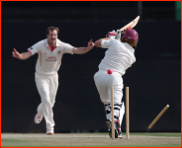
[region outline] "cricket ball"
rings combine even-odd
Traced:
[[[113,72],[113,70],[112,69],[108,69],[107,72],[108,74],[112,74]]]

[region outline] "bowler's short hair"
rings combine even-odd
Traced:
[[[59,33],[59,28],[57,27],[51,26],[49,27],[48,27],[46,31],[46,35],[48,35],[50,30],[53,31],[54,30],[58,31],[56,32]]]

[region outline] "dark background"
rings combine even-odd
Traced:
[[[169,103],[170,107],[153,127],[150,132],[181,132],[181,28],[181,21],[176,17],[180,10],[176,9],[176,2],[121,2],[69,2],[1,2],[2,11],[1,26],[2,32],[1,61],[1,79],[2,83],[1,108],[1,132],[20,132],[22,133],[45,132],[45,120],[36,126],[33,121],[37,106],[40,102],[40,98],[35,85],[34,76],[37,54],[24,61],[12,58],[12,51],[14,47],[20,52],[24,52],[29,47],[40,40],[46,38],[46,30],[48,26],[57,26],[60,28],[59,39],[69,43],[76,47],[87,46],[87,42],[91,39],[94,41],[105,36],[108,31],[120,28],[128,23],[138,15],[142,16],[139,22],[135,28],[139,34],[139,43],[135,53],[137,60],[132,67],[128,69],[123,77],[124,81],[124,85],[130,87],[130,132],[144,132],[152,121],[163,108]],[[94,49],[83,55],[76,55],[64,54],[62,61],[62,65],[59,72],[59,90],[54,108],[55,132],[106,132],[104,107],[100,100],[93,78],[94,74],[98,71],[98,66],[103,57],[106,50],[94,47]],[[121,130],[125,133],[125,116]],[[125,100],[125,90],[123,100]]]

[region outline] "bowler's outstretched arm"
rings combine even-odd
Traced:
[[[15,51],[12,52],[12,56],[15,58],[22,60],[25,60],[32,56],[32,53],[30,52],[26,52],[20,53],[14,48],[12,49]]]
[[[94,46],[95,45],[92,41],[92,38],[88,43],[87,47],[77,47],[73,48],[73,51],[71,51],[75,54],[84,54],[91,50]]]

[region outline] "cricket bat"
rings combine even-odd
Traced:
[[[122,34],[124,34],[126,31],[127,30],[134,28],[137,24],[140,18],[140,16],[137,16],[135,19],[123,27],[119,30],[121,33]]]

